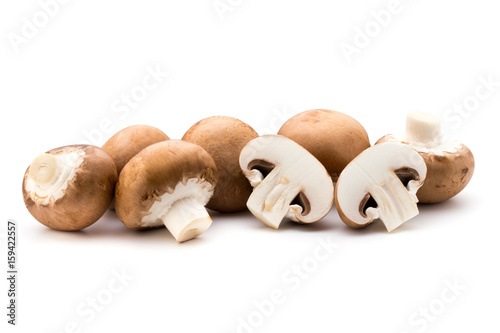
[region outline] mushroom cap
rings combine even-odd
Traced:
[[[113,159],[119,175],[120,173],[129,160],[143,149],[152,144],[170,139],[169,137],[162,131],[152,126],[146,125],[133,125],[123,129],[114,134],[101,148],[108,153]]]
[[[149,214],[150,209],[154,202],[159,200],[166,193],[172,194],[178,182],[185,184],[191,179],[209,182],[214,188],[217,180],[217,170],[214,162],[210,155],[200,146],[186,141],[176,140],[169,140],[153,144],[145,148],[132,158],[125,166],[119,176],[118,182],[116,186],[115,203],[116,212],[121,221],[129,228],[135,230],[161,226],[161,222],[156,226],[146,225],[142,222],[143,217]]]
[[[473,176],[475,165],[474,157],[470,149],[462,144],[457,144],[453,149],[449,149],[438,151],[423,149],[413,146],[424,160],[427,166],[427,176],[423,185],[416,193],[420,203],[437,203],[445,201],[455,196],[465,188]],[[376,145],[385,142],[400,142],[404,144],[411,145],[405,139],[399,136],[390,134],[383,137],[376,142]]]
[[[240,120],[235,118],[224,116],[213,116],[204,119],[193,125],[184,135],[182,139],[197,144],[206,150],[212,157],[217,167],[218,173],[218,180],[212,197],[208,203],[206,208],[221,212],[236,212],[246,209],[246,203],[251,193],[252,188],[239,167],[239,155],[244,146],[251,140],[259,136],[254,129]]]
[[[370,146],[369,138],[367,133],[361,124],[353,118],[343,113],[331,110],[317,109],[302,112],[292,117],[283,124],[278,133],[279,134],[289,138],[301,145],[317,158],[325,167],[331,176],[335,183],[343,169],[358,155]]]
[[[342,172],[336,185],[335,202],[338,212],[343,222],[354,228],[360,228],[369,224],[379,217],[377,212],[378,206],[384,205],[391,206],[392,202],[377,202],[377,208],[367,208],[366,206],[372,196],[371,191],[377,190],[369,185],[380,187],[387,185],[389,189],[395,189],[387,175],[396,176],[402,183],[407,181],[406,189],[414,196],[426,177],[426,166],[424,161],[412,147],[396,142],[374,145],[360,154]],[[388,207],[398,211],[397,207]]]
[[[117,176],[116,168],[112,159],[106,152],[96,146],[88,145],[71,145],[50,150],[46,153],[55,156],[72,152],[77,152],[83,157],[83,161],[74,171],[74,177],[68,180],[66,189],[64,189],[62,197],[55,199],[40,198],[26,187],[36,186],[30,176],[30,165],[24,176],[22,190],[26,207],[34,218],[46,226],[56,230],[69,231],[80,230],[93,224],[106,212],[112,200]]]
[[[262,176],[267,177],[262,171],[271,173],[274,168],[281,167],[282,171],[280,183],[288,184],[292,183],[300,185],[301,190],[297,197],[298,201],[303,209],[294,213],[293,219],[302,223],[311,223],[319,220],[328,214],[332,207],[334,198],[334,187],[330,175],[322,164],[308,151],[292,140],[280,135],[263,135],[249,142],[242,151],[239,162],[241,168],[254,187],[259,186]]]

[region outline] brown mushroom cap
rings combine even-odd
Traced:
[[[471,179],[474,171],[475,165],[474,157],[470,149],[463,144],[459,144],[454,152],[450,152],[444,151],[440,154],[417,150],[426,163],[427,169],[427,177],[422,187],[418,190],[417,195],[420,203],[438,203],[449,199],[455,196],[465,188]],[[400,142],[410,145],[410,143],[394,135],[386,135],[377,141],[376,144],[387,142]]]
[[[56,155],[74,151],[84,151],[83,161],[75,171],[75,177],[68,181],[68,185],[62,197],[56,200],[51,199],[48,204],[40,204],[41,199],[25,188],[30,176],[30,165],[24,176],[22,190],[25,203],[28,210],[34,218],[44,225],[53,229],[67,231],[80,230],[89,226],[98,220],[107,210],[112,200],[117,176],[116,168],[111,157],[101,149],[95,146],[87,145],[72,145],[49,150],[47,154]]]
[[[244,146],[251,140],[259,136],[254,129],[245,123],[235,118],[224,116],[212,116],[204,119],[196,123],[185,133],[182,139],[199,145],[205,149],[212,157],[218,169],[218,179],[214,194],[207,205],[207,208],[221,212],[234,212],[246,209],[246,203],[252,191],[252,187],[243,174],[239,164],[239,155]]]
[[[116,188],[115,203],[116,212],[121,221],[130,229],[136,230],[162,226],[161,222],[154,226],[145,226],[141,221],[148,212],[154,202],[159,200],[164,193],[172,193],[179,182],[185,183],[192,178],[206,181],[215,186],[217,178],[217,168],[212,158],[204,149],[197,145],[186,141],[176,140],[168,140],[148,146],[132,158],[125,166],[120,174]]]
[[[114,161],[117,169],[118,175],[129,160],[143,149],[152,144],[170,139],[169,137],[162,131],[152,126],[146,125],[134,125],[125,128],[119,131],[110,138],[101,148],[110,155]]]
[[[333,181],[336,182],[341,172],[353,159],[370,146],[369,138],[367,133],[361,124],[353,118],[340,112],[321,109],[316,109],[303,112],[298,114],[287,120],[277,133],[291,139],[305,148],[319,160],[325,167],[331,176]]]

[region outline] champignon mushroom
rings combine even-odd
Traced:
[[[277,135],[265,135],[250,141],[241,151],[239,162],[244,174],[249,180],[254,189],[246,205],[255,217],[271,228],[277,229],[285,216],[293,221],[303,223],[310,223],[318,221],[329,212],[333,204],[334,187],[330,176],[327,171],[319,161],[305,149],[293,141],[285,137]]]
[[[133,125],[123,129],[114,134],[101,148],[108,153],[114,160],[118,173],[118,175],[129,160],[143,149],[152,144],[170,139],[169,137],[162,131],[152,126],[146,125]]]
[[[213,196],[207,204],[207,208],[221,212],[236,212],[246,209],[246,203],[252,191],[252,187],[243,174],[239,166],[239,156],[242,149],[249,141],[259,136],[249,125],[235,118],[224,116],[212,116],[204,119],[196,123],[185,133],[182,139],[199,145],[207,151],[214,160],[218,171],[218,179]]]
[[[152,144],[170,139],[169,137],[162,131],[152,126],[146,125],[132,125],[121,130],[114,134],[102,147],[112,158],[116,166],[118,175],[129,160],[143,149]],[[110,209],[114,210],[114,199],[110,205]]]
[[[349,226],[355,228],[361,228],[371,223],[376,219],[381,219],[389,232],[393,230],[406,221],[418,215],[416,192],[422,185],[426,176],[426,166],[424,161],[414,149],[407,145],[399,143],[384,143],[372,147],[364,151],[349,164],[341,174],[336,185],[335,198],[337,210],[342,220]]]
[[[424,184],[417,193],[418,198],[421,203],[438,203],[450,199],[462,191],[467,185],[471,179],[474,171],[475,165],[474,157],[470,149],[463,144],[451,139],[445,139],[442,133],[440,119],[433,115],[422,112],[414,111],[407,114],[406,131],[406,135],[387,135],[380,139],[376,144],[387,142],[401,142],[412,146],[423,158],[427,166],[427,176]]]
[[[25,205],[33,217],[41,223],[53,229],[67,231],[80,230],[93,224],[105,213],[111,202],[117,177],[116,168],[111,157],[100,148],[89,145],[71,145],[50,150],[36,157],[25,173],[22,188]]]
[[[217,171],[214,161],[204,149],[195,144],[179,140],[168,140],[151,145],[142,150],[127,163],[120,174],[116,188],[115,203],[116,212],[121,221],[129,228],[135,230],[155,228],[165,225],[178,242],[182,242],[198,236],[208,229],[212,221],[204,206],[212,196],[217,177]]]
[[[351,117],[340,112],[322,109],[316,109],[303,112],[296,115],[287,120],[279,130],[278,134],[289,138],[302,146],[318,159],[325,167],[329,173],[333,181],[336,182],[340,174],[347,164],[363,151],[370,146],[368,134],[360,123]]]

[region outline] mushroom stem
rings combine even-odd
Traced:
[[[272,228],[277,229],[283,219],[287,214],[289,212],[291,203],[302,190],[301,186],[295,183],[290,183],[286,178],[281,175],[278,168],[274,168],[262,181],[259,185],[255,187],[247,203],[247,207],[252,213],[255,216],[265,224]]]
[[[378,207],[378,214],[373,212],[372,208],[368,208],[366,214],[379,215],[372,218],[380,218],[389,232],[390,232],[405,222],[419,214],[416,202],[416,196],[408,191],[397,176],[394,174],[388,177],[383,185],[379,186],[372,186],[367,190],[377,203]]]
[[[30,165],[30,169],[29,174],[30,176],[36,184],[41,185],[49,183],[53,179],[56,174],[57,168],[57,159],[51,154],[44,153],[37,156]]]
[[[206,231],[211,225],[212,221],[208,213],[203,205],[193,197],[185,197],[174,202],[166,213],[162,218],[163,223],[178,242],[183,242],[196,237]]]
[[[408,112],[406,124],[406,136],[410,143],[418,143],[430,145],[439,144],[442,139],[441,122],[439,118],[433,115],[423,112],[418,111]]]

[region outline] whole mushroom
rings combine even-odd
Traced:
[[[178,242],[182,242],[198,236],[208,229],[212,221],[208,213],[204,207],[212,195],[217,179],[217,171],[214,161],[204,149],[195,144],[179,140],[168,140],[151,145],[142,150],[127,163],[120,174],[116,188],[115,203],[116,212],[121,221],[130,229],[137,230],[155,228],[165,225]]]
[[[108,153],[113,159],[119,175],[120,173],[129,160],[143,149],[152,144],[170,139],[169,137],[162,131],[152,126],[146,125],[132,125],[121,130],[114,134],[101,148]]]
[[[285,137],[277,135],[264,135],[249,142],[242,150],[240,156],[240,167],[254,188],[247,205],[252,214],[269,227],[277,229],[285,216],[295,222],[304,223],[312,223],[318,221],[328,214],[333,204],[334,190],[332,180],[324,166],[308,151],[293,141]]]
[[[470,149],[463,144],[453,139],[445,139],[442,133],[441,122],[439,118],[431,114],[417,111],[414,111],[407,114],[406,131],[405,135],[387,135],[378,140],[376,144],[387,142],[400,142],[411,146],[422,156],[427,166],[427,176],[425,182],[417,193],[418,198],[421,203],[438,203],[450,199],[462,191],[467,185],[471,179],[474,171],[475,165],[474,157]]]
[[[355,228],[361,228],[371,223],[376,219],[380,219],[385,225],[389,232],[393,230],[419,213],[417,205],[418,200],[416,194],[417,190],[421,187],[426,177],[426,165],[421,156],[410,146],[399,143],[383,143],[367,149],[354,159],[344,170],[341,174],[336,185],[335,198],[337,210],[342,220],[349,226]]]
[[[207,204],[207,208],[221,212],[236,212],[246,209],[246,203],[252,190],[251,186],[243,174],[239,166],[239,156],[242,149],[249,141],[259,136],[249,125],[235,118],[224,116],[212,116],[204,119],[196,123],[185,133],[182,139],[197,144],[206,150],[212,157],[217,167],[218,173],[218,180],[213,196]]]
[[[367,133],[361,124],[353,118],[343,113],[335,111],[322,109],[316,109],[300,113],[292,117],[283,124],[278,133],[291,139],[306,149],[320,161],[325,167],[334,181],[335,183],[343,169],[358,155],[370,146],[369,138]]]
[[[25,205],[33,217],[41,223],[53,229],[67,231],[80,230],[93,224],[105,213],[111,202],[117,177],[117,172],[112,158],[100,148],[89,145],[72,145],[53,149],[35,158],[25,173],[22,188]]]

